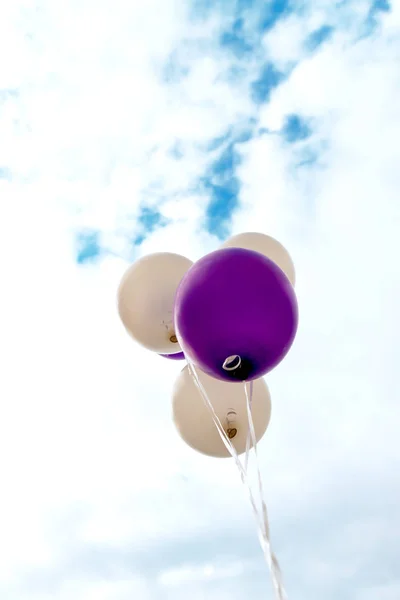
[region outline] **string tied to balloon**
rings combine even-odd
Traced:
[[[249,454],[251,445],[254,451],[257,474],[259,497],[261,505],[261,518],[262,528],[259,532],[260,543],[270,569],[275,593],[277,600],[287,600],[287,595],[283,585],[282,575],[279,563],[271,548],[270,537],[270,532],[268,515],[264,492],[257,447],[257,442],[252,414],[253,381],[250,382],[250,394],[247,386],[247,382],[244,383],[248,421],[249,425],[246,446],[245,468],[247,472]]]
[[[234,460],[240,474],[241,480],[247,491],[259,531],[259,541],[271,574],[276,600],[289,600],[283,585],[280,567],[277,559],[271,548],[269,524],[267,510],[263,490],[261,474],[259,466],[257,450],[257,444],[251,407],[252,401],[253,382],[250,383],[250,395],[248,391],[246,382],[244,383],[249,427],[246,445],[246,449],[245,466],[242,465],[237,452],[227,432],[224,428],[210,400],[206,391],[199,378],[196,368],[192,362],[188,360],[188,365],[192,378],[200,393],[206,406],[209,410],[221,439],[227,450]],[[261,505],[261,515],[254,497],[253,491],[248,478],[248,462],[250,451],[250,444],[253,447],[255,456],[258,479],[258,488]]]

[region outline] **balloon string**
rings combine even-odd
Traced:
[[[249,498],[259,529],[259,540],[267,563],[271,572],[276,600],[287,600],[287,596],[282,583],[282,578],[279,564],[274,554],[271,549],[269,534],[268,516],[265,502],[263,497],[262,480],[258,460],[256,439],[253,420],[251,411],[252,395],[252,382],[250,389],[250,397],[248,396],[246,384],[245,389],[247,405],[249,428],[246,444],[246,451],[245,468],[243,467],[235,448],[224,429],[218,416],[198,376],[195,366],[191,361],[187,360],[189,369],[193,379],[204,401],[212,416],[215,425],[223,443],[230,454],[233,458],[239,471],[240,477],[248,492]],[[259,484],[259,491],[261,499],[263,511],[261,518],[256,504],[248,478],[247,469],[250,450],[250,441],[252,441],[255,452]]]
[[[218,416],[215,411],[213,406],[199,378],[194,365],[188,359],[188,366],[193,379],[204,401],[212,416],[213,420],[221,439],[229,453],[233,457],[240,474],[242,483],[244,484],[247,489],[252,507],[260,528],[262,528],[262,524],[256,503],[253,496],[250,484],[248,482],[247,473],[244,469],[241,463],[238,455],[232,443],[224,429]]]
[[[249,427],[247,439],[246,450],[247,451],[249,437],[251,437],[251,441],[255,456],[255,462],[257,473],[259,494],[262,510],[262,529],[259,533],[260,542],[270,570],[276,598],[278,600],[289,600],[284,588],[280,566],[278,561],[271,547],[270,538],[270,532],[268,514],[263,488],[263,484],[258,456],[257,443],[252,412],[253,386],[253,380],[250,383],[250,395],[246,382],[244,383]]]
[[[250,454],[251,444],[251,436],[250,427],[249,425],[246,442],[245,459],[244,470],[245,468],[246,474],[248,471],[248,463]],[[250,384],[250,396],[249,401],[250,407],[250,411],[252,410],[253,390],[253,381],[251,381]],[[245,385],[245,390],[247,389],[246,386],[246,382]],[[250,426],[250,421],[249,424]]]

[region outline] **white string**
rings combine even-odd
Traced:
[[[248,430],[246,442],[245,458],[245,462],[244,467],[247,474],[248,471],[248,463],[250,454],[251,444],[251,435],[250,428],[249,426]],[[252,410],[253,390],[253,381],[251,381],[250,384],[250,397],[249,401],[250,405],[250,411]],[[245,391],[246,389],[246,383],[245,385]]]
[[[267,508],[264,495],[262,479],[258,457],[257,442],[252,414],[253,381],[250,384],[250,395],[248,392],[247,383],[244,382],[249,428],[248,437],[251,437],[252,446],[254,450],[257,473],[260,500],[262,508],[262,517],[263,529],[259,536],[261,545],[269,567],[270,568],[275,594],[277,600],[289,600],[284,588],[280,566],[276,557],[271,547],[269,522]]]
[[[215,411],[213,406],[199,378],[194,365],[188,359],[188,366],[193,379],[200,392],[203,399],[212,416],[213,420],[221,439],[229,453],[233,458],[239,471],[242,483],[246,486],[251,504],[259,526],[262,529],[262,523],[255,500],[253,496],[250,484],[248,482],[247,473],[244,469],[241,463],[238,455],[232,443],[224,429],[218,416]]]
[[[275,593],[276,600],[289,600],[283,586],[281,573],[278,561],[271,549],[270,540],[268,517],[266,505],[263,495],[263,490],[261,474],[259,466],[257,450],[257,443],[251,409],[252,402],[253,388],[252,381],[250,384],[250,397],[245,383],[245,390],[249,428],[246,443],[245,467],[241,463],[235,448],[224,429],[218,416],[199,378],[194,364],[188,360],[188,367],[194,381],[206,405],[210,412],[222,441],[230,454],[233,458],[239,471],[241,479],[247,490],[252,508],[259,528],[259,540],[267,563],[270,569]],[[251,442],[254,449],[256,461],[260,499],[262,507],[262,515],[260,515],[253,494],[248,478],[247,469]]]

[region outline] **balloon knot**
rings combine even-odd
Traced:
[[[226,371],[234,371],[240,367],[241,363],[241,357],[238,355],[232,355],[225,359],[225,360],[222,366],[222,368]]]

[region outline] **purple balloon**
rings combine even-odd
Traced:
[[[228,381],[242,381],[256,379],[271,371],[287,354],[295,338],[298,322],[298,307],[293,287],[282,270],[273,262],[260,253],[251,250],[236,248],[224,248],[208,254],[193,265],[184,276],[178,288],[175,303],[175,324],[178,341],[187,358],[203,371],[216,378]]]
[[[184,360],[185,358],[185,356],[183,352],[177,352],[179,353],[171,354],[160,354],[160,356],[173,360]]]

